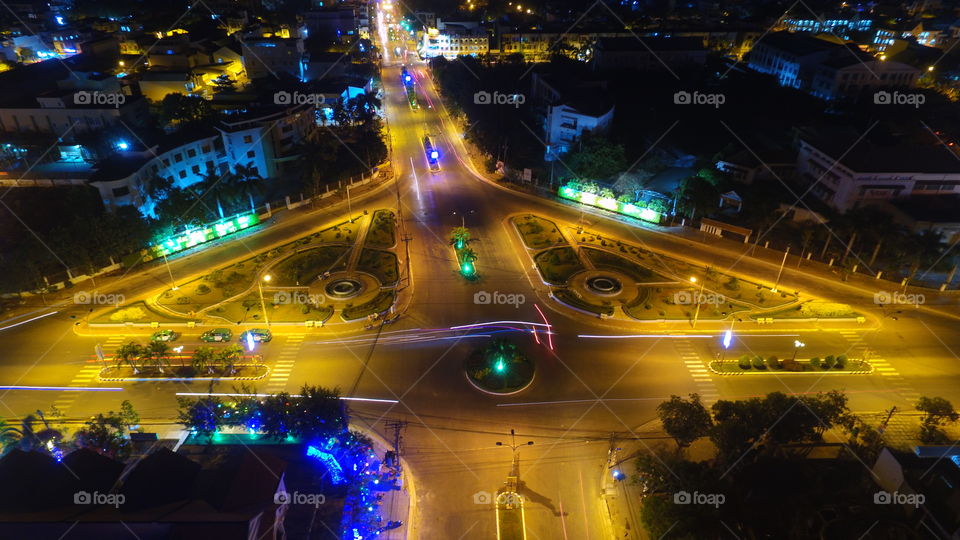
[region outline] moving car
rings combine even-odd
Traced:
[[[429,167],[432,172],[437,172],[440,170],[439,163],[439,156],[440,158],[439,150],[434,147],[430,137],[425,135],[423,142]]]
[[[240,336],[240,342],[246,342],[248,333],[252,338],[254,342],[268,342],[272,340],[272,334],[269,329],[258,328],[254,328],[243,332]]]
[[[232,336],[231,330],[224,328],[218,328],[201,333],[200,339],[205,342],[222,342],[229,341]]]
[[[178,333],[172,330],[168,329],[163,329],[165,330],[160,330],[152,334],[149,341],[160,342],[170,342],[174,341],[179,337]]]

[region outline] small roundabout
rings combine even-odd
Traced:
[[[508,395],[518,393],[526,389],[532,384],[535,374],[535,366],[533,360],[526,355],[515,343],[505,339],[496,339],[486,344],[473,350],[467,357],[464,363],[464,369],[467,380],[476,389],[485,393],[497,395]]]

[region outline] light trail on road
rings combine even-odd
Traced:
[[[59,311],[55,311],[53,312],[47,313],[27,320],[16,323],[0,328],[0,332],[1,331],[20,326],[43,318],[59,313]]]
[[[184,396],[201,397],[206,396],[229,397],[269,397],[274,394],[250,393],[219,393],[197,392],[177,392],[175,396]],[[344,397],[340,397],[339,400],[397,404],[400,401],[397,400],[374,398]],[[290,397],[300,398],[304,396],[297,394],[291,394]]]
[[[82,391],[105,392],[110,392],[123,391],[125,388],[115,387],[108,387],[104,388],[98,387],[80,387],[58,386],[33,386],[11,385],[0,385],[0,390],[16,390],[39,391]]]

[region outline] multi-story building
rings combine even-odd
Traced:
[[[865,90],[887,88],[893,89],[914,87],[920,71],[908,65],[892,61],[879,59],[861,51],[855,46],[831,42],[800,33],[776,32],[767,35],[757,42],[749,53],[748,64],[751,69],[776,76],[782,86],[800,89],[818,97],[829,100],[855,96]]]
[[[836,209],[845,211],[866,203],[922,195],[949,195],[960,194],[960,160],[955,152],[932,138],[918,142],[899,142],[895,144],[879,145],[867,140],[860,140],[856,133],[809,133],[800,137],[797,170],[800,179],[808,184],[811,192]]]
[[[31,101],[0,106],[0,132],[35,133],[63,136],[101,130],[122,121],[129,125],[139,124],[141,120],[145,119],[148,111],[145,100],[138,96],[115,97],[123,94],[118,90],[105,93],[99,90],[60,89],[39,95]],[[111,95],[110,103],[100,102],[94,95]]]
[[[826,33],[837,35],[846,39],[852,32],[870,31],[874,21],[869,18],[861,18],[857,15],[825,14],[821,16],[814,16],[808,14],[795,16],[789,15],[781,18],[778,27],[791,32],[807,32],[815,34]]]
[[[338,6],[333,8],[310,10],[303,14],[304,25],[310,37],[316,37],[329,42],[339,41],[345,37],[357,35],[360,24],[359,7],[349,6]],[[364,5],[361,12],[365,20],[366,7]]]
[[[606,83],[602,81],[584,82],[573,84],[563,84],[551,76],[534,73],[532,79],[531,99],[538,115],[543,118],[544,142],[546,146],[545,159],[551,162],[570,150],[570,146],[587,131],[595,133],[606,133],[612,124],[615,107],[606,92]]]
[[[122,151],[96,164],[96,170],[89,179],[89,184],[98,189],[107,210],[126,205],[136,205],[149,214],[154,204],[147,195],[149,181],[156,176],[168,179],[177,187],[186,187],[201,181],[210,174],[221,175],[236,171],[238,166],[261,178],[276,178],[295,157],[295,144],[313,136],[317,128],[315,107],[309,103],[275,110],[238,114],[223,121],[214,129],[202,134],[191,133],[186,140],[181,136],[147,149]]]
[[[241,53],[246,74],[251,79],[256,79],[284,72],[303,80],[305,44],[301,38],[274,38],[246,38],[242,40],[242,48]]]
[[[946,32],[932,28],[925,28],[923,22],[909,21],[900,23],[877,25],[871,45],[873,49],[881,53],[886,52],[893,46],[907,39],[915,40],[920,45],[931,47],[942,47],[944,40],[948,37]]]
[[[485,29],[476,22],[445,22],[438,19],[438,28],[428,28],[424,34],[419,53],[422,58],[430,58],[441,56],[451,60],[462,55],[468,55],[477,56],[487,54],[490,48],[489,37]]]
[[[600,38],[594,47],[591,62],[594,69],[601,71],[621,69],[652,70],[676,69],[692,66],[703,66],[706,61],[707,52],[701,39],[697,38],[627,37],[623,38]]]

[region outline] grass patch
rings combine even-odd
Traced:
[[[284,287],[305,285],[313,281],[320,275],[327,271],[337,271],[345,269],[350,248],[342,246],[328,246],[313,248],[294,254],[281,262],[273,268],[272,273],[276,279],[275,284]]]
[[[553,285],[565,285],[571,276],[585,269],[574,249],[570,247],[560,247],[547,250],[537,254],[534,258],[537,268],[544,280]]]
[[[583,252],[589,259],[593,265],[599,269],[605,269],[619,272],[629,276],[638,283],[655,282],[664,282],[670,280],[637,263],[623,257],[605,251],[592,248],[584,247]]]
[[[378,278],[383,285],[392,285],[397,282],[399,269],[397,257],[394,253],[380,250],[370,249],[363,249],[357,263],[357,270],[369,273]]]
[[[540,249],[552,246],[561,245],[566,243],[556,224],[551,221],[529,214],[528,215],[515,217],[511,220],[519,233],[525,245],[531,249]]]
[[[184,323],[198,320],[186,317],[181,318],[165,314],[155,310],[142,301],[134,303],[116,308],[101,314],[90,321],[91,323],[100,324],[120,324],[128,322],[139,323],[159,322],[162,323]]]
[[[553,292],[555,297],[562,302],[573,307],[600,315],[612,316],[615,308],[611,305],[597,305],[587,302],[568,289],[558,289]]]
[[[395,298],[395,292],[391,290],[386,291],[382,291],[373,299],[363,304],[356,306],[349,306],[342,310],[342,318],[345,320],[354,320],[363,318],[371,314],[383,312],[387,310],[393,305]]]
[[[371,224],[366,236],[365,245],[369,247],[389,249],[394,246],[396,242],[396,219],[394,213],[388,210],[378,210],[374,212]]]
[[[779,319],[816,318],[855,318],[864,316],[860,313],[855,311],[848,304],[814,301],[810,301],[799,305],[775,311],[758,314],[756,317],[761,317]]]
[[[486,346],[473,350],[464,363],[464,368],[471,381],[478,386],[490,392],[507,393],[516,391],[528,385],[534,377],[534,363],[513,343],[504,339],[499,339]]]

